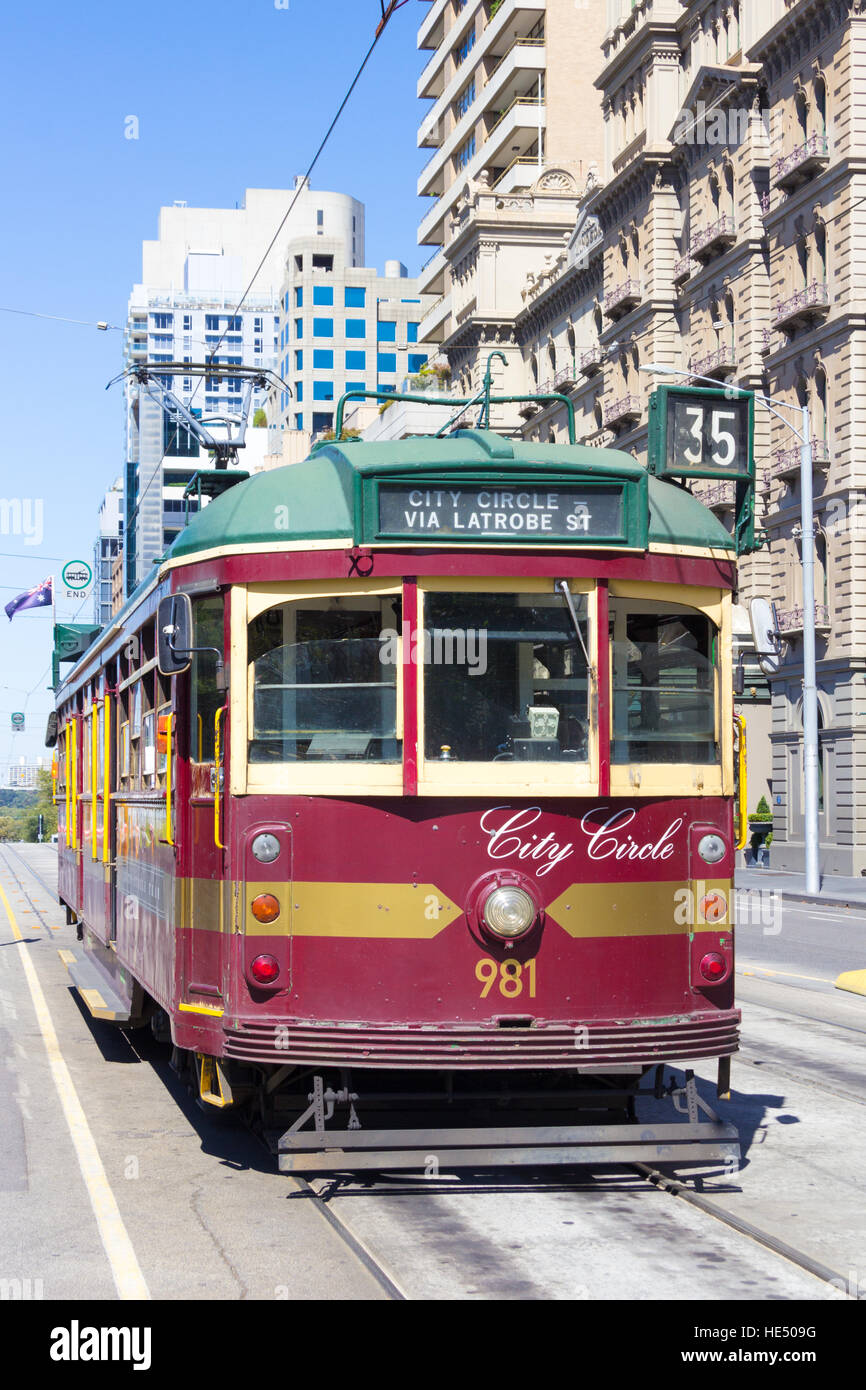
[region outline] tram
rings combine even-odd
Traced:
[[[449,1166],[660,1159],[711,1163],[738,1155],[736,1132],[717,1117],[692,1076],[695,1061],[718,1060],[720,1095],[738,1042],[731,904],[735,841],[732,603],[737,560],[729,532],[685,487],[655,477],[623,452],[509,439],[486,428],[461,428],[447,436],[378,443],[338,439],[315,446],[309,460],[241,480],[193,516],[160,564],[59,684],[55,705],[59,894],[81,942],[66,958],[73,983],[93,1015],[128,1028],[148,1024],[170,1044],[204,1105],[257,1114],[287,1172]]]

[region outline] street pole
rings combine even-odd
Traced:
[[[814,536],[812,448],[809,406],[802,406],[801,466],[801,529],[803,608],[803,688],[805,892],[814,896],[820,892],[818,782],[818,713],[815,645],[816,625],[814,571],[815,541]]]

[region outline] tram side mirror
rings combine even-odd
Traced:
[[[56,746],[58,735],[58,717],[56,711],[49,712],[44,742],[47,748],[52,748]]]
[[[778,625],[774,605],[764,599],[754,598],[750,605],[750,618],[754,647],[761,669],[766,676],[774,676],[780,668],[782,649],[778,631]]]
[[[190,597],[186,594],[175,594],[164,597],[159,603],[157,617],[157,657],[160,674],[168,676],[182,673],[190,668],[192,653],[192,610]]]

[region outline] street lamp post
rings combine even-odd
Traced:
[[[725,384],[724,389],[738,395],[752,395],[791,431],[800,443],[801,526],[803,611],[803,710],[805,891],[812,896],[820,891],[818,776],[818,711],[815,636],[816,624],[814,576],[813,459],[810,413],[807,405],[797,407],[742,388]],[[639,366],[639,370],[655,374],[675,376],[688,381],[706,382],[716,388],[721,385],[718,380],[650,363]],[[800,411],[800,429],[779,413],[779,408]]]

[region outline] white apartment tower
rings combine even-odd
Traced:
[[[561,253],[574,226],[578,198],[595,177],[604,149],[601,101],[594,86],[607,11],[606,0],[433,0],[418,32],[418,47],[431,53],[418,82],[418,97],[431,103],[419,128],[418,145],[433,150],[418,180],[418,194],[431,200],[419,226],[418,242],[436,248],[419,276],[419,291],[436,297],[420,326],[422,342],[447,353],[454,382],[464,391],[478,388],[490,350],[503,351],[509,366],[493,375],[497,386],[519,390],[523,370],[513,327],[528,272],[538,274]]]

